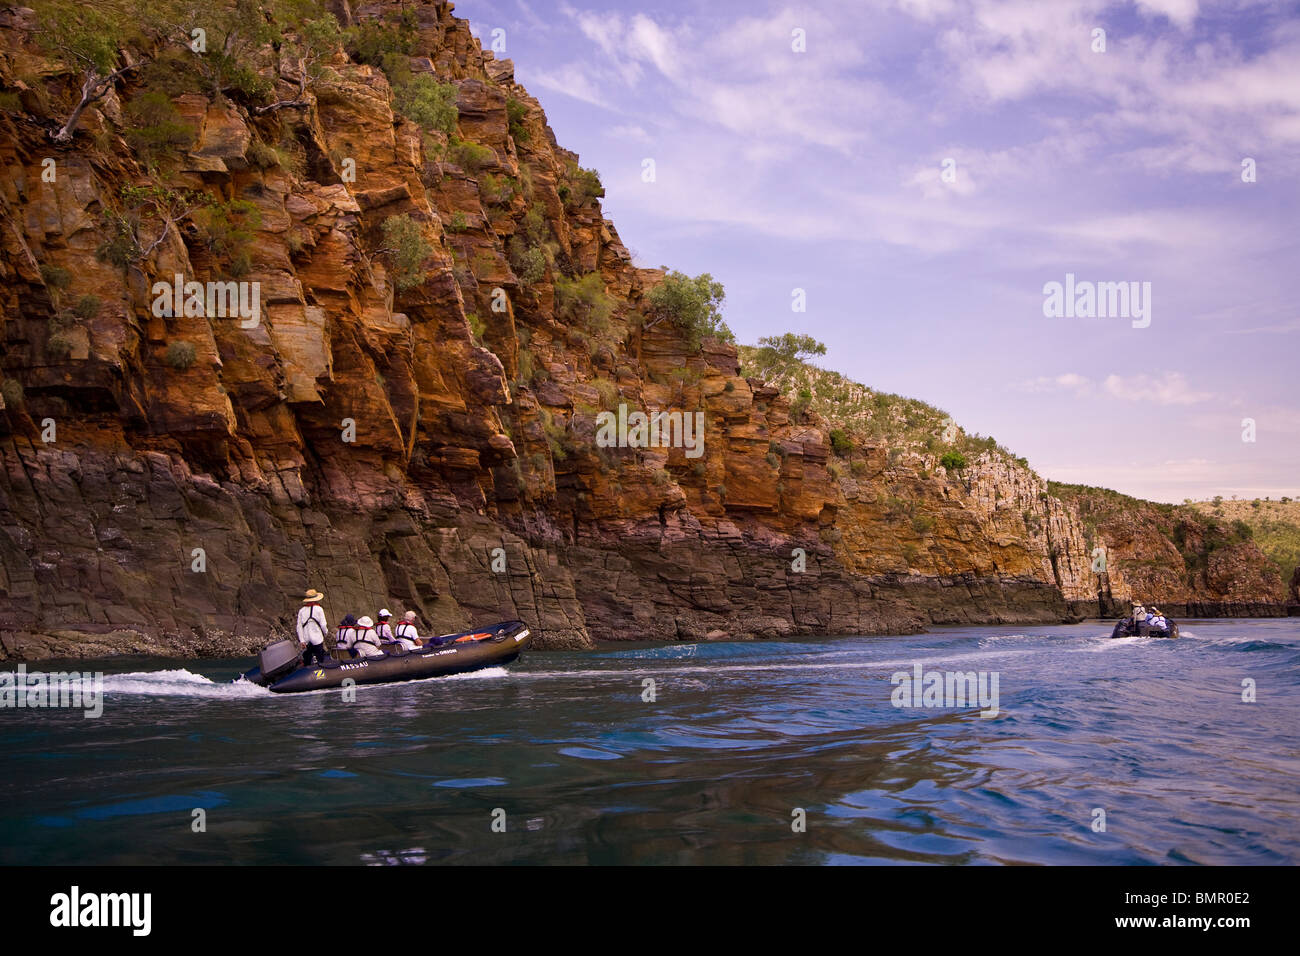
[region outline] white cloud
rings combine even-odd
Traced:
[[[648,143],[652,141],[650,134],[640,125],[632,124],[623,124],[608,128],[607,133],[612,137],[629,141],[643,143]]]
[[[1188,28],[1193,24],[1197,16],[1199,8],[1198,0],[1137,0],[1137,5],[1140,10],[1164,16],[1181,28]]]
[[[1016,390],[1037,393],[1066,390],[1075,392],[1081,395],[1094,394],[1098,386],[1093,380],[1077,373],[1070,372],[1054,376],[1042,376],[1021,382],[1014,386]]]
[[[601,84],[591,76],[588,70],[576,64],[567,64],[552,70],[543,69],[530,71],[528,77],[530,83],[555,92],[564,94],[584,102],[612,110],[617,110],[600,90]]]
[[[1163,405],[1187,405],[1206,401],[1215,397],[1214,393],[1196,390],[1180,372],[1167,372],[1160,376],[1149,376],[1141,372],[1123,377],[1115,374],[1108,376],[1104,383],[1105,390],[1114,397],[1134,401],[1145,401]]]

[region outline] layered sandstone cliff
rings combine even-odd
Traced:
[[[991,449],[950,475],[932,451],[865,431],[833,451],[830,417],[742,371],[735,347],[644,320],[646,297],[663,273],[636,268],[574,154],[557,145],[539,103],[514,81],[512,65],[484,51],[448,3],[330,4],[343,28],[383,22],[406,31],[406,50],[380,67],[332,47],[305,84],[288,25],[262,17],[281,40],[253,51],[244,64],[262,83],[237,92],[187,80],[182,54],[157,37],[118,51],[119,62],[173,63],[174,70],[131,70],[85,112],[70,144],[51,142],[77,99],[81,79],[36,39],[41,13],[16,7],[0,12],[0,395],[0,642],[5,656],[148,651],[195,655],[249,650],[286,625],[305,586],[324,589],[331,618],[384,605],[416,609],[428,629],[449,630],[511,616],[530,622],[546,647],[587,647],[593,639],[696,639],[812,633],[909,633],[931,623],[1059,621],[1097,594],[1086,524],[1020,461]],[[690,458],[682,448],[600,448],[596,416],[620,406],[703,414],[704,454]],[[258,282],[261,308],[256,323],[206,314],[158,315],[154,283],[184,280]],[[418,123],[397,108],[392,75],[455,84],[453,132]],[[1242,567],[1207,575],[1177,593],[1205,603],[1274,600],[1274,588],[1243,550]],[[411,284],[387,227],[396,218],[414,223],[424,250]],[[582,280],[605,290],[599,321],[556,289]],[[1128,531],[1121,522],[1095,531],[1122,553]],[[1110,590],[1119,598],[1132,572],[1111,562]],[[159,127],[171,147],[154,151]]]

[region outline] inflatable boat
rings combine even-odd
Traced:
[[[258,665],[245,672],[241,678],[279,693],[301,692],[341,686],[349,678],[357,684],[389,683],[462,673],[509,664],[518,658],[531,639],[529,627],[520,621],[509,621],[472,631],[430,638],[425,646],[407,653],[396,647],[378,656],[345,660],[334,660],[303,666],[299,645],[293,640],[282,640],[267,646],[259,655]]]
[[[1178,638],[1179,634],[1177,622],[1169,621],[1169,630],[1147,627],[1145,634],[1140,633],[1139,628],[1135,627],[1131,618],[1125,618],[1116,623],[1111,635],[1111,639],[1138,636],[1143,636],[1151,638]]]

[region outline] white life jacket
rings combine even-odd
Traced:
[[[341,625],[338,630],[336,637],[336,646],[340,648],[350,649],[356,641],[357,637],[357,628],[353,625]]]
[[[375,630],[381,642],[386,643],[392,643],[395,639],[391,628],[387,621],[382,621],[375,626]]]
[[[377,648],[379,645],[379,639],[373,627],[364,627],[358,626],[356,629],[356,634],[353,645],[362,643],[369,644]]]
[[[414,642],[419,642],[418,630],[413,623],[407,621],[403,621],[398,623],[396,631],[396,637]]]

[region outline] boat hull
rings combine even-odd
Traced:
[[[1132,629],[1131,625],[1126,625],[1126,620],[1120,620],[1115,626],[1111,635],[1111,639],[1139,636],[1144,636],[1150,638],[1163,638],[1174,639],[1179,637],[1178,624],[1172,621],[1168,630],[1160,630],[1150,629],[1146,635],[1139,635],[1136,630]]]
[[[496,666],[504,666],[516,660],[531,640],[531,630],[521,621],[510,621],[468,632],[440,637],[441,643],[404,653],[386,653],[377,657],[363,658],[299,667],[269,682],[263,678],[259,667],[255,667],[241,675],[244,679],[278,693],[304,692],[342,686],[348,679],[358,685],[401,682],[470,672]],[[491,636],[478,640],[456,641],[485,633]]]

